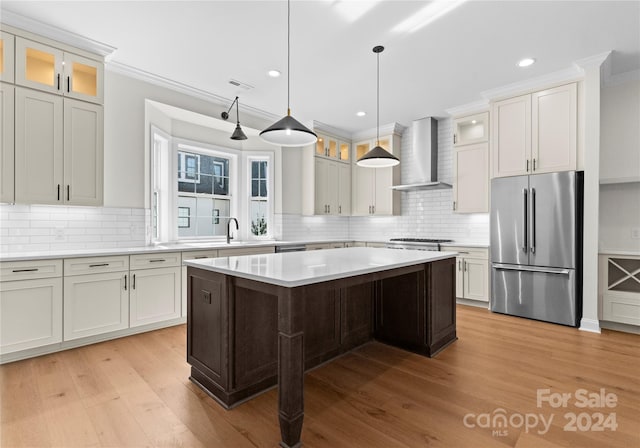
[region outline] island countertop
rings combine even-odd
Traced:
[[[353,247],[321,250],[316,251],[237,256],[184,261],[187,266],[286,287],[295,287],[414,265],[455,257],[456,252],[419,251],[364,247]]]

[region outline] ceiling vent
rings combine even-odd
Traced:
[[[250,85],[239,81],[234,79],[231,79],[227,82],[230,84],[236,87],[239,87],[245,90],[250,90],[254,88],[254,87]]]

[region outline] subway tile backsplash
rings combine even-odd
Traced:
[[[37,205],[18,205],[0,204],[0,253],[14,253],[47,250],[109,248],[138,246],[146,244],[145,223],[147,211],[135,208],[83,207],[69,207]]]
[[[307,240],[355,239],[362,240],[384,240],[395,237],[424,237],[447,238],[462,242],[489,242],[489,214],[457,214],[452,212],[452,189],[401,192],[401,216],[360,217],[306,216],[291,214],[279,214],[275,216],[274,229],[276,239],[296,241]],[[144,245],[149,240],[145,231],[149,210],[136,208],[78,207],[0,204],[0,253],[29,252],[43,250],[109,248]],[[452,161],[453,150],[450,118],[438,121],[438,172],[440,181],[452,183],[453,172]],[[401,158],[401,179],[409,179],[411,134],[411,129],[407,128],[402,137]]]

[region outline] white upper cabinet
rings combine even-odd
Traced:
[[[344,141],[322,134],[318,134],[318,138],[315,149],[315,156],[326,157],[334,160],[338,160],[348,162],[350,155],[350,144]]]
[[[15,202],[14,185],[14,95],[15,89],[13,85],[9,85],[4,83],[0,83],[0,187],[0,202]]]
[[[19,203],[83,205],[103,205],[103,113],[102,106],[63,98],[56,95],[18,87],[16,91],[15,182],[15,200]]]
[[[541,173],[576,170],[577,154],[577,85],[573,83],[532,94],[532,172]]]
[[[492,173],[494,177],[502,177],[528,174],[531,156],[531,95],[524,95],[494,103],[492,108],[493,168]]]
[[[103,63],[36,42],[19,37],[16,39],[15,76],[16,84],[35,89],[41,90],[91,102],[102,104],[104,96],[104,68]]]
[[[381,137],[378,142],[376,139],[354,143],[354,163],[352,167],[352,215],[395,215],[400,213],[400,205],[399,192],[391,189],[393,185],[400,183],[400,166],[381,168],[367,168],[358,166],[355,162],[377,144],[391,153],[397,155],[400,150],[400,138],[395,135]]]
[[[63,97],[34,90],[17,87],[15,94],[16,103],[15,142],[15,198],[17,203],[58,204],[63,203]]]
[[[577,170],[577,84],[573,83],[496,102],[492,105],[492,177],[500,177]]]
[[[0,32],[0,81],[11,83],[14,83],[14,53],[15,37],[11,34],[1,31]]]
[[[488,143],[479,143],[455,148],[454,153],[454,159],[453,208],[455,212],[462,213],[487,213],[489,210],[489,154]]]
[[[487,112],[453,119],[453,137],[454,147],[488,141],[489,131],[489,113]]]

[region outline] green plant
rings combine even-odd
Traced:
[[[267,223],[264,217],[259,217],[256,221],[252,221],[251,226],[251,230],[252,234],[258,236],[267,234]]]

